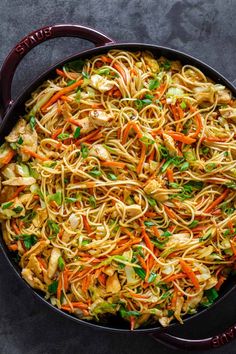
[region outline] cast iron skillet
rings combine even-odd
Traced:
[[[150,50],[156,57],[163,56],[175,60],[179,59],[182,63],[196,66],[212,79],[216,82],[224,85],[230,89],[236,97],[236,90],[232,83],[231,83],[219,73],[206,64],[190,56],[178,51],[165,47],[146,44],[134,43],[117,43],[105,35],[93,29],[77,25],[67,24],[61,24],[42,28],[31,33],[15,46],[3,63],[0,73],[0,104],[2,120],[0,128],[0,143],[4,142],[4,137],[8,134],[15,124],[18,116],[23,113],[25,101],[29,98],[31,93],[45,80],[55,76],[55,68],[62,65],[68,61],[74,60],[78,58],[86,58],[106,52],[111,49],[122,49],[131,51],[142,50]],[[50,68],[25,89],[17,99],[13,102],[11,98],[11,87],[14,74],[17,67],[24,56],[34,47],[43,42],[56,37],[77,37],[85,39],[95,44],[96,48],[84,51],[65,59]],[[219,347],[233,340],[236,336],[236,324],[220,334],[209,338],[194,340],[179,338],[169,334],[157,322],[155,325],[135,330],[134,333],[141,334],[148,334],[155,339],[173,347],[191,350],[192,349],[207,349]],[[115,332],[126,332],[130,331],[126,325],[118,318],[113,318],[106,323],[101,323],[89,322],[77,318],[58,309],[45,300],[42,293],[34,290],[21,278],[19,265],[14,261],[14,254],[8,250],[3,240],[1,234],[0,239],[0,245],[3,253],[6,257],[11,267],[36,296],[55,311],[81,324]],[[232,276],[226,283],[221,291],[219,299],[213,306],[217,306],[236,286],[235,280]],[[193,318],[208,310],[204,309],[199,311],[196,315],[186,318],[185,322]],[[179,324],[174,323],[170,325],[171,329]]]

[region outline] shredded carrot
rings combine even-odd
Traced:
[[[160,237],[160,234],[158,230],[157,225],[156,227],[155,225],[151,227],[151,231],[152,230],[154,234],[157,238]]]
[[[169,217],[170,218],[175,220],[176,218],[176,214],[171,210],[173,209],[171,209],[165,205],[164,204],[164,208],[166,212]]]
[[[9,245],[8,248],[12,251],[17,251],[18,249],[18,245],[16,244],[11,244],[13,245]]]
[[[122,68],[120,64],[116,63],[114,63],[113,66],[120,74],[122,77],[125,83],[127,83],[127,78],[125,70]]]
[[[110,253],[112,255],[116,255],[122,253],[125,249],[134,244],[137,244],[141,242],[141,239],[139,238],[137,238],[128,242],[124,245],[118,248],[117,248]]]
[[[142,258],[139,254],[138,257],[137,257],[141,265],[144,270],[147,270],[147,266],[144,259],[143,260],[143,256]]]
[[[233,240],[230,240],[231,247],[234,254],[235,257],[236,255],[236,247]]]
[[[209,206],[207,208],[204,212],[205,213],[210,213],[213,209],[214,211],[215,207],[223,201],[229,193],[229,189],[225,189],[223,193]]]
[[[12,222],[12,226],[16,234],[19,235],[20,233],[20,231],[17,225],[15,220],[13,218]]]
[[[186,274],[184,273],[177,273],[179,274],[175,274],[170,276],[165,279],[165,282],[171,282],[177,279],[180,279],[186,277]]]
[[[75,144],[77,146],[81,144],[81,143],[86,141],[90,139],[96,135],[96,134],[100,132],[100,131],[101,130],[97,129],[93,131],[89,134],[77,140]]]
[[[59,128],[56,130],[55,131],[52,135],[52,137],[51,135],[52,139],[56,139],[59,134],[61,134],[61,133],[63,130],[63,128]]]
[[[84,309],[88,309],[88,305],[82,302],[71,302],[71,305],[75,308]]]
[[[200,140],[210,142],[224,142],[228,140],[229,139],[228,137],[226,138],[210,137],[205,136]]]
[[[190,279],[197,290],[200,290],[200,285],[198,280],[195,274],[192,270],[191,268],[184,260],[180,259],[179,262],[181,267],[183,271],[188,277]]]
[[[66,291],[67,291],[69,286],[68,277],[68,273],[65,269],[63,272],[64,289]]]
[[[169,183],[173,183],[174,182],[173,171],[172,169],[168,168],[167,168],[166,172],[167,178],[169,182]]]
[[[64,71],[60,70],[61,69],[56,69],[56,73],[60,76],[66,78],[67,78],[67,76]]]
[[[92,230],[88,222],[86,215],[82,215],[84,226],[88,234],[91,234],[92,232]]]
[[[79,123],[80,122],[72,118],[69,118],[66,120],[72,124],[77,125],[75,126],[81,127],[81,124]]]
[[[46,111],[46,109],[56,102],[59,98],[67,93],[72,91],[83,83],[83,82],[82,78],[71,85],[66,87],[62,89],[51,97],[47,103],[43,105],[41,109],[42,111]]]
[[[215,286],[215,288],[218,292],[225,281],[226,279],[226,277],[225,277],[222,275],[221,275],[218,280],[218,282]]]
[[[44,259],[38,256],[37,255],[37,259],[40,264],[41,268],[46,269],[47,269],[47,264]]]
[[[2,164],[7,164],[11,161],[15,154],[16,153],[12,150],[9,150],[9,152],[7,154],[1,161]]]
[[[14,199],[27,187],[25,186],[19,186],[13,194],[8,200],[9,201]]]
[[[189,135],[193,138],[196,138],[199,134],[201,131],[203,127],[203,126],[200,114],[197,114],[196,117],[196,131],[193,133]]]
[[[122,162],[112,161],[102,161],[101,164],[102,166],[107,167],[114,167],[121,168],[123,169],[126,165],[126,164]]]
[[[148,299],[148,296],[146,295],[144,295],[132,292],[131,295],[132,293],[132,297],[143,299]]]
[[[42,161],[46,161],[49,159],[45,157],[40,155],[33,151],[27,148],[23,147],[21,150],[25,153],[33,157],[41,160]]]
[[[154,160],[155,153],[155,149],[153,149],[147,159],[147,160],[149,163]]]
[[[129,121],[127,124],[123,134],[122,143],[123,144],[125,144],[127,141],[128,136],[131,129],[133,128],[133,129],[137,135],[138,138],[142,138],[143,135],[139,128],[135,122]]]
[[[86,293],[89,287],[91,278],[90,275],[87,275],[87,276],[83,278],[81,287],[83,292]]]
[[[59,277],[57,289],[57,299],[60,301],[62,289],[62,276],[60,275]]]
[[[98,277],[98,280],[101,285],[105,286],[106,284],[106,275],[104,273],[100,273]]]
[[[170,131],[166,131],[166,134],[170,135],[174,140],[182,142],[186,144],[191,144],[197,141],[195,140],[197,139],[193,139],[192,137],[184,135],[184,134],[178,132]]]
[[[229,227],[231,235],[232,234],[234,234],[234,228],[232,220],[229,220],[227,224],[228,228]]]
[[[105,63],[111,63],[112,61],[112,59],[106,56],[101,56],[101,61]]]
[[[93,103],[91,106],[91,108],[96,109],[103,108],[103,105],[99,103]]]
[[[153,218],[157,217],[158,214],[156,212],[148,211],[145,213],[146,218],[147,217]]]
[[[128,235],[131,239],[134,238],[134,234],[130,232],[127,228],[123,227],[122,226],[122,231]]]
[[[143,143],[141,143],[142,147],[141,148],[141,156],[138,164],[136,170],[137,174],[140,174],[142,171],[143,165],[145,161],[146,153],[146,145]]]

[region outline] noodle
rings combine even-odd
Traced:
[[[83,319],[102,321],[109,315],[118,314],[131,323],[131,329],[158,321],[166,327],[174,318],[181,322],[185,315],[195,313],[199,307],[211,305],[216,299],[221,285],[234,268],[236,252],[236,204],[235,200],[236,178],[236,144],[235,140],[236,102],[227,88],[213,82],[197,68],[161,58],[155,59],[150,52],[132,52],[112,50],[105,55],[69,63],[59,70],[55,79],[46,82],[34,92],[26,105],[25,115],[20,118],[0,149],[0,166],[1,170],[0,217],[4,239],[9,249],[16,253],[22,270],[22,277],[33,287],[42,291],[52,304]]]

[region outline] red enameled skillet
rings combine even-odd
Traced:
[[[130,51],[145,50],[151,51],[157,57],[164,56],[172,60],[179,60],[184,64],[194,65],[204,72],[205,74],[216,82],[224,85],[231,90],[234,96],[236,96],[236,90],[233,84],[231,83],[219,73],[208,65],[191,56],[178,51],[165,47],[147,44],[133,43],[117,43],[113,40],[105,35],[93,29],[77,25],[67,24],[62,24],[42,28],[31,33],[20,41],[11,51],[2,66],[0,73],[0,109],[2,121],[0,128],[0,143],[4,142],[4,138],[10,131],[16,123],[16,117],[23,113],[25,101],[29,98],[31,93],[45,80],[55,76],[55,68],[62,65],[66,62],[80,58],[88,58],[92,56],[107,52],[108,50],[116,48]],[[39,44],[55,37],[78,37],[92,42],[95,46],[95,48],[78,53],[62,61],[51,67],[23,91],[17,99],[13,102],[11,98],[11,89],[13,77],[17,67],[24,56],[33,48]],[[236,324],[225,331],[213,337],[198,340],[194,340],[179,338],[169,334],[157,322],[155,325],[135,330],[134,333],[139,334],[147,334],[151,336],[155,339],[176,348],[189,349],[207,349],[219,347],[233,340],[236,336]],[[35,295],[54,310],[67,317],[81,324],[115,332],[130,332],[125,323],[114,317],[111,321],[105,324],[104,323],[88,322],[75,317],[58,309],[45,300],[42,294],[30,288]],[[8,250],[1,236],[0,243],[3,254],[5,255],[11,266],[28,288],[30,286],[21,278],[19,265],[14,261],[14,254]],[[235,278],[231,277],[226,283],[213,307],[219,306],[221,301],[236,287]],[[188,321],[208,310],[203,308],[196,315],[187,317],[184,321]],[[172,328],[180,325],[176,322],[167,327]]]

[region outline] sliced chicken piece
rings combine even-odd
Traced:
[[[48,276],[51,280],[52,279],[57,269],[58,265],[58,260],[61,255],[61,250],[58,248],[54,247],[52,250],[51,255],[49,260],[48,271]]]
[[[38,143],[38,136],[35,130],[32,130],[28,123],[28,126],[27,124],[25,132],[22,136],[23,142],[21,146],[24,147],[29,148],[31,151],[36,152]],[[28,154],[26,154],[20,150],[19,151],[18,153],[21,155],[22,159],[23,162],[27,161],[30,159],[30,155]]]
[[[141,206],[137,204],[132,204],[134,205],[130,205],[126,207],[126,212],[128,217],[134,217],[142,213],[142,210]]]
[[[177,320],[181,323],[183,323],[183,321],[181,317],[181,313],[184,302],[184,298],[181,296],[180,298],[178,295],[176,302],[174,315]]]
[[[47,218],[48,216],[47,209],[37,209],[37,214],[32,221],[33,225],[36,227],[41,227],[44,222]]]
[[[29,269],[28,268],[24,268],[21,273],[22,274],[22,278],[32,287],[36,289],[38,289],[42,291],[46,292],[46,286],[35,276],[34,276],[33,272]]]
[[[11,178],[16,177],[16,165],[15,163],[11,163],[9,164],[4,168],[3,168],[1,172],[2,172],[3,176],[6,178]]]
[[[107,126],[112,119],[113,118],[109,115],[103,110],[92,110],[94,111],[90,111],[89,116],[90,117],[92,122],[94,125],[95,126]]]
[[[106,77],[96,74],[91,76],[91,81],[90,85],[99,91],[103,93],[104,92],[111,90],[114,85],[114,82],[105,78]]]
[[[173,138],[170,135],[163,133],[164,144],[165,146],[168,150],[170,156],[176,156],[178,153],[178,151],[176,147],[175,148],[175,143]]]
[[[227,89],[222,89],[224,90],[219,90],[218,93],[218,103],[221,104],[226,104],[230,101],[232,97],[231,92]]]
[[[19,136],[24,134],[26,129],[26,121],[22,118],[18,120],[18,121],[10,133],[5,139],[7,141],[11,143],[19,141],[18,140]]]
[[[93,130],[95,129],[95,127],[92,121],[89,117],[84,117],[86,118],[83,118],[79,120],[78,121],[79,125],[80,123],[81,128],[80,133],[83,134],[87,134]],[[74,131],[76,128],[75,126],[75,128]]]
[[[121,290],[121,286],[118,278],[117,273],[115,273],[111,276],[109,276],[106,282],[106,291],[109,293],[117,293]]]
[[[235,121],[236,123],[236,108],[229,107],[225,108],[219,109],[220,112],[223,117],[227,119],[232,119],[234,123]]]
[[[195,92],[194,97],[197,101],[198,104],[200,104],[204,102],[209,102],[211,105],[214,101],[214,98],[216,90],[215,91],[214,85],[208,85],[210,86],[202,87],[197,87],[192,90]]]
[[[26,267],[27,268],[29,268],[39,279],[42,273],[42,269],[40,264],[36,256],[35,255],[31,255],[29,258],[29,261]]]
[[[106,266],[103,270],[103,274],[104,273],[109,276],[112,276],[114,274],[115,270],[114,268],[110,266]]]
[[[172,320],[172,318],[170,317],[163,317],[159,318],[159,320],[160,324],[164,327],[167,327]]]
[[[101,160],[103,161],[107,160],[111,160],[111,156],[109,152],[107,150],[102,144],[96,144],[94,145],[93,145],[90,151],[89,155],[97,157]]]
[[[144,60],[145,62],[150,68],[153,73],[156,73],[160,71],[159,65],[157,61],[157,60],[154,59],[151,53],[147,52],[145,52],[144,55]]]
[[[16,186],[32,185],[32,184],[36,183],[36,180],[32,177],[14,177],[2,182],[3,185]]]

